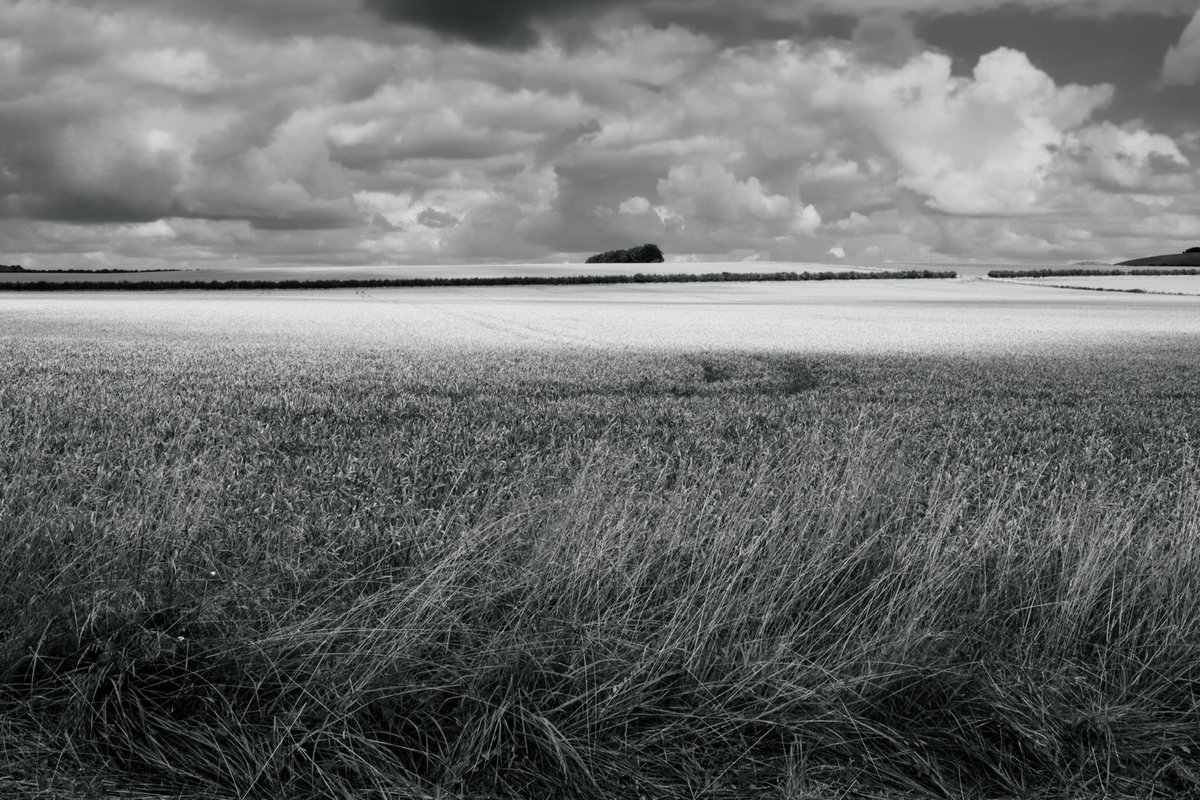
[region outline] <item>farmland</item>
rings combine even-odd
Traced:
[[[484,348],[572,348],[625,351],[646,349],[858,353],[1047,353],[1144,343],[1157,344],[1200,336],[1200,301],[1193,297],[1145,296],[1082,292],[998,281],[886,281],[848,282],[560,287],[516,287],[227,292],[215,297],[199,292],[123,293],[0,293],[0,316],[7,330],[60,338],[66,346],[78,340],[144,338],[206,342],[214,338],[259,342],[302,342],[309,346],[396,348],[421,352],[447,350],[472,352]]]
[[[1122,797],[1179,796],[1200,790],[1200,471],[1200,346],[1195,298],[1093,293],[993,282],[876,282],[852,285],[454,289],[272,293],[0,296],[0,777],[0,788],[12,796],[95,796],[116,790],[174,797]]]

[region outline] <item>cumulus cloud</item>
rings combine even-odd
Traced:
[[[1162,76],[1165,83],[1169,85],[1191,85],[1200,81],[1200,11],[1198,11],[1182,34],[1179,43],[1168,50],[1165,57]]]
[[[672,167],[667,176],[658,183],[658,193],[673,209],[686,218],[709,224],[728,224],[751,218],[763,221],[774,221],[790,216],[795,204],[787,197],[767,192],[757,177],[752,176],[740,181],[726,167],[710,162],[699,165],[683,164]]]
[[[801,206],[791,222],[789,229],[792,233],[803,236],[810,236],[814,235],[822,223],[821,215],[812,204]]]
[[[926,197],[931,207],[950,214],[1019,214],[1040,211],[1040,191],[1045,184],[1057,150],[1067,135],[1112,99],[1112,87],[1059,86],[1020,52],[1001,48],[981,58],[970,79],[953,77],[948,57],[927,52],[896,70],[863,69],[840,59],[824,61],[828,80],[815,94],[816,106],[846,111],[863,122],[899,168],[900,184]]]
[[[1160,192],[1186,191],[1191,184],[1190,161],[1170,137],[1134,127],[1120,127],[1107,122],[1083,130],[1071,137],[1069,144],[1071,150],[1083,163],[1085,175],[1102,187],[1121,191]]]
[[[646,213],[650,211],[651,205],[647,198],[639,196],[628,198],[618,208],[620,214],[638,215]]]

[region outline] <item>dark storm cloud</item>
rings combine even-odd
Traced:
[[[483,45],[518,48],[532,46],[538,39],[536,27],[539,22],[601,12],[616,6],[629,4],[633,0],[512,0],[502,3],[491,0],[365,0],[367,5],[388,20],[414,25]]]
[[[786,39],[809,40],[829,37],[847,39],[853,35],[857,21],[857,15],[840,13],[835,9],[806,9],[802,3],[799,12],[776,13],[779,3],[769,0],[732,5],[706,1],[681,3],[674,0],[517,0],[503,4],[486,0],[363,0],[366,6],[390,21],[412,25],[485,46],[518,49],[535,45],[539,39],[539,26],[588,19],[618,8],[633,9],[650,24],[657,27],[676,25],[710,37],[724,45],[734,45],[757,41]]]
[[[91,163],[81,164],[71,156],[86,143],[78,133],[94,111],[91,107],[75,108],[49,105],[40,107],[31,101],[0,102],[0,128],[0,194],[8,195],[3,214],[41,220],[95,223],[152,221],[181,210],[171,195],[179,177],[179,165],[163,155],[123,143],[91,154]]]
[[[242,219],[248,220],[254,229],[281,231],[295,231],[306,230],[317,231],[355,228],[362,220],[362,215],[347,204],[330,203],[322,207],[311,207],[273,216],[253,216],[246,214],[230,218],[231,220]],[[213,219],[218,218],[210,214],[208,218]]]
[[[46,193],[29,192],[11,209],[14,214],[36,220],[85,224],[104,223],[131,223],[150,222],[169,216],[180,215],[184,209],[172,200],[155,191],[161,180],[156,174],[140,175],[136,173],[122,176],[121,181],[103,190],[84,192],[61,188]]]

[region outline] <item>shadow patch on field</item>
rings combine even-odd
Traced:
[[[692,360],[696,380],[686,393],[776,395],[789,396],[813,391],[828,384],[827,369],[820,359],[802,357],[750,356],[740,353],[712,354]]]
[[[821,387],[826,383],[825,369],[819,361],[808,359],[782,359],[777,362],[778,382],[781,393],[787,395],[794,395],[811,391]]]

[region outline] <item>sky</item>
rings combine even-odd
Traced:
[[[36,268],[416,264],[577,261],[602,250],[655,241],[672,260],[1072,262],[1175,252],[1200,244],[1200,17],[1194,0],[511,0],[0,0],[0,261]]]

